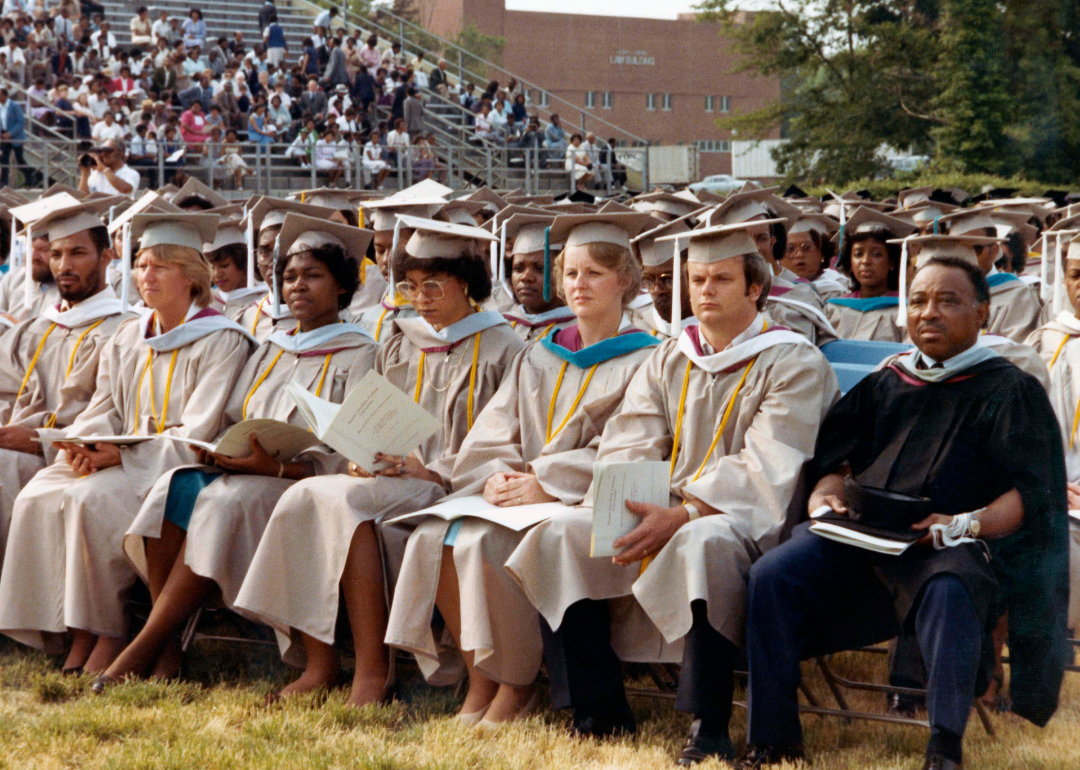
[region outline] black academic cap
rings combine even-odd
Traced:
[[[865,200],[869,200],[872,199],[872,193],[867,189],[863,189],[855,191],[855,195]]]
[[[970,198],[970,194],[960,188],[950,187],[952,188],[938,188],[932,191],[929,199],[934,202],[963,206]]]
[[[1069,192],[1064,190],[1057,190],[1051,189],[1044,192],[1042,196],[1043,197],[1049,198],[1054,201],[1057,207],[1062,207],[1068,204]]]
[[[809,198],[810,196],[803,189],[796,185],[792,184],[784,192],[781,197],[786,198]]]
[[[574,192],[556,197],[556,200],[567,200],[578,203],[596,203],[596,197],[582,190],[575,190]]]

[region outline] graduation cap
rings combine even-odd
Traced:
[[[546,232],[557,216],[553,214],[537,212],[538,213],[517,213],[505,220],[504,226],[507,239],[514,238],[514,245],[509,256],[520,254],[543,252],[547,248],[554,252],[562,249],[565,244],[560,241],[546,241]],[[500,281],[505,277],[500,275]]]
[[[558,197],[556,203],[567,200],[574,203],[579,203],[592,204],[596,202],[596,196],[582,190],[575,189],[575,190],[567,194]]]
[[[130,206],[120,215],[114,218],[109,224],[110,235],[115,235],[124,225],[129,223],[134,216],[141,213],[181,213],[181,210],[156,192],[148,191]]]
[[[202,209],[228,205],[230,201],[194,177],[189,177],[185,183],[172,198],[173,203],[182,208],[186,206],[195,205]],[[203,208],[198,201],[205,201],[211,205]]]
[[[555,201],[554,196],[548,195],[508,195],[503,197],[507,203],[545,205],[552,205]]]
[[[641,234],[631,240],[631,246],[635,254],[645,267],[658,267],[675,258],[676,239],[668,239],[658,242],[659,238],[691,232],[689,221],[694,214],[688,214],[677,219],[664,223]]]
[[[558,215],[552,223],[547,234],[548,243],[564,243],[565,247],[582,246],[592,243],[610,243],[630,250],[630,240],[656,222],[650,215],[638,212],[616,213],[603,214],[597,213],[578,215]],[[550,264],[550,245],[546,246],[544,297],[545,301],[550,301],[551,295]]]
[[[682,243],[687,243],[687,262],[694,262],[702,264],[711,264],[727,259],[746,255],[759,254],[756,243],[750,232],[751,228],[762,224],[770,226],[785,220],[777,218],[763,220],[756,220],[692,230],[685,233],[665,235],[656,239],[658,246],[669,241],[673,242],[672,254],[681,252]],[[681,268],[673,271],[673,289],[671,329],[681,329],[682,291]]]
[[[456,259],[470,254],[476,241],[494,241],[496,237],[483,228],[405,215],[397,215],[402,226],[414,230],[404,249],[408,255],[420,259]]]
[[[172,197],[181,189],[174,184],[168,184],[158,188],[157,193],[171,201]]]
[[[662,192],[654,192],[636,197],[629,206],[637,211],[647,213],[658,213],[673,218],[679,218],[701,207],[699,201],[689,201],[672,193]]]
[[[703,230],[715,226],[737,224],[761,218],[772,219],[777,218],[783,220],[785,227],[789,227],[803,214],[799,209],[774,194],[775,188],[768,188],[736,193],[729,196],[718,206],[707,214],[699,225]]]
[[[786,198],[793,198],[806,199],[812,197],[805,191],[796,185],[792,184],[782,193],[781,197]]]
[[[378,194],[371,191],[363,191],[324,187],[290,193],[287,199],[318,206],[341,210],[352,210],[362,201],[378,198]]]
[[[403,198],[399,194],[379,200],[364,202],[363,209],[372,211],[372,224],[375,232],[382,232],[394,230],[397,224],[395,215],[402,214],[417,218],[429,218],[435,215],[447,202],[443,197],[431,195],[420,197],[409,197]]]
[[[57,183],[51,186],[42,193],[40,198],[44,198],[61,193],[66,193],[80,200],[87,198],[88,194],[68,185]]]
[[[597,211],[597,213],[624,213],[633,212],[634,210],[629,206],[614,200],[608,200],[603,203]]]
[[[456,199],[443,205],[434,216],[447,221],[468,226],[476,226],[475,214],[479,213],[487,205],[483,202],[463,199]]]
[[[1048,231],[1044,235],[1044,252],[1040,269],[1044,301],[1052,301],[1052,310],[1055,315],[1063,310],[1065,299],[1065,261],[1069,259],[1080,259],[1080,223],[1073,222],[1071,227],[1067,226],[1053,232]],[[1048,289],[1050,264],[1052,260],[1053,267],[1052,289]],[[1053,249],[1054,255],[1052,259],[1049,253],[1051,237],[1054,242]],[[1063,240],[1067,245],[1067,250],[1063,256],[1062,248]]]
[[[208,213],[218,214],[222,219],[222,221],[230,220],[234,220],[238,221],[243,218],[245,211],[245,204],[240,201],[208,210]]]
[[[963,235],[975,233],[982,234],[985,229],[996,229],[1000,224],[1012,227],[1024,225],[1029,218],[1026,212],[1010,212],[987,207],[980,207],[973,209],[961,210],[941,217],[940,222],[946,228],[949,235]]]
[[[334,213],[334,209],[330,208],[263,196],[248,210],[247,219],[251,221],[256,232],[260,232],[269,227],[283,225],[288,212],[326,219]]]
[[[821,213],[803,213],[788,230],[788,235],[809,232],[816,232],[820,235],[829,238],[840,229],[839,223],[833,218]]]
[[[959,187],[935,188],[930,196],[930,200],[934,202],[963,206],[969,199],[971,194]]]
[[[980,193],[970,197],[969,202],[975,204],[993,200],[1007,199],[1019,192],[1019,188],[984,188]]]
[[[904,220],[881,212],[873,208],[865,206],[859,206],[838,229],[832,240],[842,246],[843,239],[863,234],[880,234],[887,238],[905,238],[918,230],[916,226]]]
[[[900,190],[897,196],[898,204],[901,209],[906,209],[918,204],[929,202],[934,191],[930,185],[916,188],[907,188]]]
[[[56,209],[30,224],[36,236],[47,238],[50,242],[69,237],[79,232],[105,226],[102,217],[112,205],[112,195],[110,197],[90,202],[83,200],[77,201],[72,205]]]
[[[247,241],[243,227],[236,221],[220,221],[213,241],[204,243],[202,251],[207,256],[225,247],[235,245],[246,245]]]
[[[759,183],[749,180],[744,182],[742,186],[738,191],[738,193],[744,193],[756,191],[762,191],[763,189]],[[780,188],[778,186],[773,188],[767,188],[771,191],[774,192]]]
[[[340,247],[345,255],[355,260],[358,266],[362,266],[369,246],[375,237],[372,231],[336,222],[331,222],[321,217],[305,215],[290,211],[285,217],[274,246],[274,267],[272,272],[274,315],[280,314],[281,290],[277,280],[277,264],[281,259],[329,245]],[[360,271],[361,285],[364,280],[364,271]]]
[[[398,192],[392,197],[401,198],[415,198],[438,197],[445,198],[454,192],[453,188],[448,187],[437,182],[429,178],[415,184]]]
[[[8,186],[0,187],[0,196],[3,200],[11,205],[15,206],[31,202],[32,198]]]
[[[24,223],[34,222],[56,210],[69,208],[80,205],[81,199],[64,192],[63,192],[10,208],[10,212],[15,219]]]
[[[507,201],[485,185],[464,198],[465,200],[476,201],[485,204],[485,209],[493,213],[507,206]]]
[[[706,189],[700,189],[695,194],[699,201],[704,204],[721,203],[725,200],[724,196],[719,195]]]
[[[891,240],[887,243],[901,244],[902,248],[901,264],[899,274],[899,303],[896,324],[901,327],[907,327],[907,295],[908,291],[907,278],[908,249],[911,244],[920,246],[915,268],[921,268],[933,257],[952,257],[962,259],[975,267],[979,267],[975,247],[1003,243],[1002,239],[985,236],[925,235]]]
[[[122,306],[126,310],[132,267],[132,241],[139,241],[141,250],[159,245],[174,245],[190,248],[202,254],[204,243],[215,241],[215,232],[220,219],[218,215],[205,213],[135,213],[123,229],[121,298]]]
[[[930,200],[913,206],[907,209],[899,209],[888,213],[892,217],[913,224],[919,228],[931,224],[938,225],[938,221],[945,215],[958,211],[959,207],[955,205]]]
[[[541,211],[551,213],[553,216],[561,214],[580,214],[597,213],[597,206],[580,203],[576,203],[565,199],[549,206],[541,206],[536,208]]]

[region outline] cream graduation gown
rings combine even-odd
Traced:
[[[260,343],[265,342],[273,332],[278,330],[291,331],[296,328],[296,322],[292,317],[286,304],[282,300],[275,320],[274,309],[274,299],[272,294],[267,294],[257,301],[247,305],[236,322]]]
[[[898,296],[895,292],[884,296],[864,299],[855,292],[827,300],[825,307],[826,314],[841,339],[892,342],[905,342],[906,330],[898,326],[896,322],[899,303]]]
[[[373,367],[377,345],[361,328],[348,324],[333,324],[305,334],[276,332],[254,352],[241,375],[225,409],[224,429],[245,419],[267,418],[307,427],[286,387],[291,382],[332,403],[341,403],[346,393]],[[199,493],[187,530],[185,562],[196,574],[216,581],[227,606],[232,606],[274,506],[294,480],[256,475],[225,473]],[[124,549],[141,578],[147,578],[144,538],[159,538],[169,490],[175,468],[156,481],[124,539]],[[315,448],[301,454],[297,460],[312,462],[318,475],[345,471],[345,459],[325,448]],[[213,471],[208,466],[192,466]]]
[[[812,285],[804,281],[798,280],[796,275],[785,268],[779,276],[773,275],[766,310],[767,318],[774,322],[770,325],[779,325],[802,335],[819,347],[839,337],[824,312],[824,304]]]
[[[122,540],[150,488],[167,470],[193,461],[193,452],[182,442],[160,440],[141,443],[121,449],[121,464],[83,477],[76,476],[62,455],[33,478],[15,500],[0,587],[0,631],[30,646],[44,648],[43,632],[63,632],[70,627],[114,637],[125,633],[124,597],[136,576],[123,551]],[[221,431],[224,406],[250,354],[252,341],[238,326],[214,311],[202,310],[168,333],[157,334],[152,314],[125,321],[101,351],[97,388],[89,405],[65,433],[69,435],[152,435],[159,432],[209,441]]]
[[[357,288],[350,305],[342,314],[349,323],[356,323],[365,311],[379,304],[387,289],[387,282],[379,270],[369,262],[364,268],[364,276],[363,283]]]
[[[42,284],[35,282],[32,289],[30,309],[26,305],[24,280],[26,275],[25,268],[13,268],[0,283],[0,312],[6,313],[14,317],[19,321],[25,321],[41,315],[45,308],[58,304],[61,300],[58,289],[54,283]],[[0,334],[6,327],[0,325]]]
[[[543,491],[567,505],[580,504],[591,482],[593,463],[603,426],[616,409],[634,373],[655,348],[657,340],[635,329],[582,350],[576,325],[533,344],[517,357],[502,386],[484,409],[457,454],[450,482],[455,496],[482,494],[487,480],[496,473],[511,471],[534,473]],[[481,519],[464,519],[453,543],[453,557],[459,584],[463,649],[473,651],[477,668],[497,682],[523,686],[534,681],[543,654],[537,613],[503,565],[526,534]],[[437,517],[427,517],[409,537],[389,619],[386,643],[413,652],[427,680],[436,683],[447,681],[450,672],[439,672],[439,653],[431,626],[448,523]]]
[[[394,304],[388,297],[384,296],[377,304],[362,312],[354,322],[363,327],[379,343],[385,342],[397,331],[393,323],[399,319],[418,318],[416,311],[402,299],[398,299],[398,304]]]
[[[10,517],[15,497],[37,472],[56,459],[56,451],[47,439],[62,432],[84,411],[94,393],[101,349],[122,323],[121,304],[109,287],[66,311],[54,306],[46,308],[43,315],[18,325],[0,339],[0,425],[17,425],[36,430],[43,441],[41,455],[0,449],[0,558],[2,562]]]
[[[991,303],[988,333],[1007,337],[1017,342],[1022,342],[1039,326],[1042,304],[1036,291],[1013,275],[994,271],[987,278],[991,291]]]
[[[1051,371],[1062,353],[1066,344],[1074,338],[1080,337],[1080,320],[1072,313],[1066,310],[1059,313],[1057,317],[1048,321],[1024,340],[1024,344],[1034,349],[1042,358]]]
[[[559,628],[566,608],[583,599],[614,599],[612,642],[621,659],[635,661],[679,661],[681,641],[692,625],[691,601],[706,600],[710,625],[738,645],[742,641],[746,577],[753,562],[765,551],[778,544],[805,511],[802,484],[803,465],[812,457],[819,424],[839,395],[836,378],[824,356],[800,335],[785,331],[762,331],[766,319],[762,313],[725,351],[710,356],[701,351],[697,326],[662,344],[640,368],[626,392],[620,411],[606,424],[596,460],[614,462],[671,461],[678,413],[684,411],[671,476],[671,505],[688,493],[724,513],[686,523],[660,551],[642,574],[639,564],[619,567],[607,558],[590,558],[592,508],[569,509],[531,529],[507,564],[530,600],[553,628]]]
[[[525,342],[531,342],[548,337],[554,332],[576,323],[575,317],[568,307],[563,306],[538,314],[530,314],[519,304],[513,306],[509,311],[503,314],[512,327]]]
[[[445,485],[417,479],[380,477],[360,478],[341,474],[302,480],[291,486],[276,504],[235,603],[237,610],[276,629],[284,660],[298,665],[303,659],[303,647],[289,638],[293,628],[332,645],[339,607],[339,584],[354,533],[360,524],[415,511],[433,504],[446,495]],[[438,332],[420,317],[396,320],[396,332],[381,345],[374,368],[441,421],[441,428],[420,447],[416,453],[428,469],[449,480],[454,456],[473,422],[501,384],[504,374],[523,344],[499,313],[478,312]],[[404,547],[403,536],[384,538],[386,566],[393,579]],[[306,549],[302,564],[295,558],[298,548]]]

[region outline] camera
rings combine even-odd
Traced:
[[[83,168],[94,168],[97,164],[95,157],[92,153],[85,153],[79,157],[78,162],[79,166]]]

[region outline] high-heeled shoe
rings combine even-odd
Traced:
[[[484,716],[491,705],[490,703],[476,711],[470,712],[464,712],[457,714],[454,720],[466,727],[474,727],[482,721]]]
[[[510,719],[502,721],[495,721],[484,718],[480,719],[476,725],[477,729],[484,731],[495,731],[516,720],[526,718],[538,710],[541,702],[539,691],[534,690],[533,694],[523,707],[515,716]]]
[[[117,684],[120,681],[102,673],[90,686],[90,691],[95,695],[100,696],[104,694],[107,689],[113,685]]]

